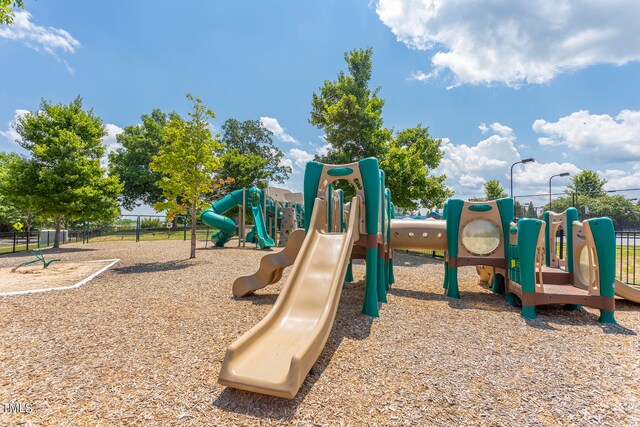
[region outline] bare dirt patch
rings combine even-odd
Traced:
[[[64,287],[74,285],[109,264],[111,260],[106,261],[94,262],[57,262],[50,264],[47,268],[43,268],[42,263],[37,263],[17,268],[13,267],[8,267],[0,268],[0,294],[10,292],[33,290]]]

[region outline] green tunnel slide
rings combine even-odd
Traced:
[[[241,189],[232,192],[220,200],[212,204],[212,206],[204,211],[201,216],[201,221],[208,226],[219,229],[211,237],[211,241],[218,247],[223,247],[225,243],[231,240],[236,230],[236,223],[230,218],[223,215],[235,206],[242,206],[243,190]],[[257,242],[261,249],[273,247],[275,244],[272,238],[268,237],[265,223],[260,203],[260,205],[256,206],[251,205],[256,231]],[[246,194],[245,204],[249,205],[250,196],[257,193],[262,201],[262,191],[254,186],[245,190]]]

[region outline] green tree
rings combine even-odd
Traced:
[[[319,94],[313,93],[311,115],[309,122],[325,132],[325,137],[330,146],[327,154],[318,158],[326,163],[347,163],[367,157],[380,158],[385,153],[387,144],[391,137],[391,131],[383,127],[382,110],[385,102],[378,95],[380,87],[372,91],[369,87],[372,70],[372,48],[362,50],[356,49],[343,54],[350,74],[340,72],[336,81],[325,80]]]
[[[392,198],[395,205],[402,209],[409,210],[414,210],[418,208],[418,204],[424,207],[442,206],[445,200],[453,194],[444,185],[445,175],[436,176],[429,174],[440,162],[442,155],[440,147],[440,140],[435,140],[428,135],[428,128],[419,126],[400,131],[389,143],[385,154],[380,161],[380,168],[385,171],[386,185],[392,192]]]
[[[100,159],[104,156],[105,150],[101,140],[106,134],[105,127],[101,119],[93,114],[92,110],[83,110],[82,105],[82,98],[78,97],[69,104],[53,104],[43,100],[38,111],[20,117],[14,127],[20,136],[19,144],[30,153],[22,162],[12,162],[9,171],[16,188],[24,189],[23,196],[28,197],[33,208],[45,217],[52,218],[55,223],[56,233],[54,247],[59,247],[59,233],[63,220],[109,220],[120,214],[116,200],[122,189],[115,176],[105,176],[105,172],[100,165]]]
[[[596,197],[603,196],[605,193],[604,186],[607,181],[599,176],[597,173],[591,170],[584,170],[572,177],[572,183],[567,186],[567,194],[574,193]]]
[[[159,150],[158,154],[154,156],[150,165],[152,171],[163,173],[158,185],[162,190],[163,200],[153,205],[158,210],[166,210],[170,218],[179,213],[185,213],[189,208],[191,220],[191,241],[190,258],[196,258],[196,232],[197,212],[202,203],[202,197],[211,191],[215,181],[214,174],[222,164],[217,154],[222,150],[222,144],[214,139],[211,133],[208,120],[215,118],[215,113],[206,107],[200,99],[188,94],[187,98],[192,104],[192,109],[188,114],[190,119],[186,120],[178,116],[173,117],[165,129],[165,144]]]
[[[532,201],[530,201],[527,207],[527,209],[526,216],[529,218],[535,218],[537,217],[535,208]]]
[[[31,188],[33,183],[37,181],[37,169],[36,164],[25,159],[16,154],[12,153],[0,158],[0,198],[4,200],[8,207],[8,213],[12,219],[7,218],[13,221],[20,220],[25,226],[25,232],[30,233],[32,227],[35,219],[37,207],[36,196],[33,195]]]
[[[9,196],[15,193],[8,181],[9,177],[8,173],[9,163],[20,158],[16,153],[10,153],[0,152],[0,230],[9,230],[12,224],[21,219],[21,213],[9,200]]]
[[[222,133],[221,142],[225,145],[225,151],[222,157],[222,165],[217,176],[223,179],[233,178],[233,182],[225,187],[229,190],[233,190],[259,184],[266,180],[280,183],[284,183],[291,172],[291,167],[281,164],[284,154],[274,144],[271,137],[272,133],[257,120],[247,120],[241,122],[235,119],[228,119],[222,126]]]
[[[0,0],[0,25],[5,24],[12,25],[15,14],[14,8],[24,9],[24,5],[22,0]]]
[[[123,146],[109,155],[109,164],[110,172],[118,176],[123,187],[123,191],[119,199],[124,209],[131,210],[142,204],[153,205],[162,199],[162,191],[157,184],[164,175],[159,172],[151,171],[150,164],[153,156],[157,155],[161,147],[165,145],[163,134],[165,128],[171,119],[175,117],[175,113],[167,114],[158,109],[153,109],[150,115],[144,114],[141,117],[142,124],[136,124],[125,127],[122,133],[116,136],[117,141]]]
[[[445,176],[431,176],[433,169],[437,167],[442,156],[440,141],[431,138],[426,127],[418,126],[398,132],[394,136],[393,132],[383,126],[382,111],[384,100],[379,97],[379,87],[372,90],[369,86],[372,73],[372,56],[373,52],[371,48],[353,50],[344,54],[344,58],[347,64],[348,75],[341,71],[335,81],[325,81],[319,92],[312,95],[312,109],[309,122],[324,131],[329,147],[326,155],[316,156],[316,160],[326,163],[335,164],[350,163],[368,157],[378,158],[382,168],[386,173],[387,185],[390,189],[396,207],[401,210],[414,210],[420,207],[442,206],[444,200],[452,194],[444,185]],[[349,197],[354,191],[347,186],[345,197]]]
[[[486,200],[496,200],[502,198],[508,197],[504,189],[498,180],[489,180],[484,183],[484,188]]]
[[[614,196],[605,195],[598,197],[587,197],[581,198],[582,205],[578,207],[582,213],[585,213],[585,206],[588,207],[588,217],[608,217],[612,219],[617,229],[621,229],[636,224],[640,221],[640,211],[636,205],[630,200],[621,195]]]

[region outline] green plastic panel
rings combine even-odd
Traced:
[[[492,210],[494,208],[490,205],[486,204],[476,204],[468,206],[468,210],[475,212],[484,212]]]
[[[547,267],[551,267],[550,240],[549,236],[551,223],[550,222],[550,216],[549,211],[544,211],[543,218],[546,226],[545,239],[545,264]]]
[[[535,306],[523,306],[521,312],[521,317],[528,319],[535,319],[537,316],[535,309]]]
[[[380,170],[379,172],[380,184],[379,182],[380,188],[380,200],[379,200],[381,208],[380,210],[381,220],[381,228],[380,233],[386,234],[387,227],[386,224],[386,209],[384,199],[385,201],[385,175],[384,171]],[[382,236],[386,238],[386,235]]]
[[[448,252],[450,257],[458,257],[458,252],[460,219],[464,203],[464,201],[459,199],[449,199],[445,206],[447,231],[447,240]]]
[[[596,218],[594,219],[589,219],[588,222],[592,232],[596,249],[598,260],[600,276],[600,295],[604,297],[614,297],[614,289],[616,258],[616,245],[615,232],[612,220],[609,218]]]
[[[385,207],[387,214],[387,224],[386,243],[390,245],[390,241],[391,231],[390,226],[391,220],[393,216],[393,212],[391,208],[392,205],[391,200],[391,192],[389,188],[385,188]]]
[[[327,193],[327,211],[328,209],[327,216],[327,227],[328,227],[327,231],[331,231],[333,227],[333,199],[332,201],[333,195],[333,185],[329,183]]]
[[[535,261],[537,242],[543,223],[541,220],[529,218],[523,218],[518,221],[518,231],[517,246],[520,275],[519,282],[523,292],[530,293],[535,292]]]
[[[509,237],[507,232],[505,231],[509,229],[511,223],[514,219],[514,200],[511,198],[504,198],[496,200],[502,224],[505,252],[509,242]]]
[[[388,282],[390,286],[391,285],[395,283],[394,271],[393,264],[393,259],[390,259],[389,262]],[[391,203],[391,197],[389,197],[389,206],[390,219],[396,218],[395,217],[395,207],[393,203],[392,201]]]
[[[346,282],[353,282],[354,280],[352,266],[352,262],[350,262],[347,268],[345,279]]]
[[[379,316],[376,273],[377,269],[377,248],[366,248],[366,269],[365,288],[365,292],[362,312],[370,316],[375,317]]]
[[[576,208],[572,207],[565,211],[567,226],[567,230],[565,230],[565,238],[567,247],[566,248],[567,270],[570,274],[574,272],[573,255],[574,248],[573,239],[573,234],[572,230],[574,221],[578,221],[578,212]]]
[[[448,268],[448,283],[446,295],[449,297],[459,299],[460,295],[458,284],[458,272],[457,268]]]
[[[317,196],[317,191],[323,167],[323,164],[311,161],[306,164],[304,179],[304,227],[307,232],[308,230],[313,210],[315,199]]]
[[[615,324],[617,323],[614,317],[614,312],[612,311],[607,311],[601,310],[600,318],[597,320],[601,323]]]
[[[377,268],[378,287],[377,290],[378,301],[382,303],[387,303],[387,296],[386,298],[387,289],[385,271],[384,257],[378,256],[377,263],[378,263]]]
[[[380,189],[380,180],[378,159],[372,158],[367,158],[358,162],[363,182],[362,183],[365,195],[366,225],[366,232],[369,234],[377,234],[379,231],[378,217],[379,219]]]
[[[339,208],[341,213],[340,216],[340,230],[341,232],[345,232],[346,228],[346,222],[344,212],[344,192],[342,189],[338,189],[340,190],[337,190],[339,194]]]
[[[342,177],[350,175],[354,172],[352,168],[346,167],[335,167],[337,168],[328,169],[327,174],[334,177]]]

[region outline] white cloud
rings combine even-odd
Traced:
[[[105,126],[107,133],[102,139],[102,143],[105,148],[105,154],[101,160],[101,166],[106,169],[108,166],[108,155],[112,152],[123,146],[117,142],[116,136],[124,131],[123,129],[113,124],[106,124]]]
[[[295,192],[299,192],[303,191],[303,180],[302,178],[307,162],[313,160],[314,154],[298,148],[293,148],[284,153],[286,154],[279,164],[289,166],[292,170],[292,172],[289,179],[283,184],[273,184],[276,186],[289,189]]]
[[[510,128],[499,123],[493,123],[488,127],[484,125],[487,133],[490,128],[494,133],[474,146],[462,144],[456,145],[446,138],[442,139],[442,147],[444,155],[439,166],[435,172],[439,174],[445,173],[447,177],[446,183],[458,193],[462,191],[466,194],[476,195],[481,193],[482,184],[487,180],[497,179],[503,182],[505,177],[504,172],[513,163],[521,159],[515,145],[516,137]]]
[[[293,170],[294,168],[292,159],[285,157],[283,157],[280,161],[280,165],[282,166],[286,166]]]
[[[284,130],[276,118],[266,117],[260,117],[260,121],[265,128],[270,131],[280,140],[287,143],[291,143],[295,145],[301,145],[295,138],[288,134]]]
[[[32,15],[26,11],[16,11],[13,25],[0,27],[0,37],[9,39],[22,41],[26,46],[40,52],[44,52],[50,54],[63,63],[69,72],[73,73],[75,70],[65,61],[58,56],[59,52],[70,53],[74,53],[77,48],[80,47],[80,42],[76,39],[68,32],[59,28],[41,26],[33,23],[31,20]]]
[[[320,156],[324,156],[328,154],[331,147],[331,144],[327,143],[315,149],[316,153],[316,154]]]
[[[640,45],[636,42],[640,37],[640,2],[633,0],[572,2],[568,0],[537,0],[525,1],[475,0],[445,1],[438,0],[377,0],[376,12],[383,23],[389,27],[399,41],[414,49],[429,51],[432,71],[413,73],[413,79],[422,80],[449,70],[453,77],[453,85],[502,83],[516,87],[523,84],[548,82],[559,74],[584,68],[596,64],[610,64],[619,65],[640,60]]]
[[[522,194],[526,191],[527,194],[532,194],[545,189],[548,195],[548,188],[549,178],[555,175],[567,172],[574,176],[582,170],[574,164],[567,162],[560,163],[554,162],[544,163],[538,162],[534,162],[520,168],[516,174],[514,167],[514,184],[517,184],[519,189],[516,193]],[[570,181],[570,177],[556,177],[553,181],[555,186],[559,185],[563,186]]]
[[[517,139],[511,128],[499,123],[494,123],[488,126],[482,123],[479,127],[482,133],[492,133],[489,137],[472,146],[462,144],[456,145],[446,138],[442,139],[443,158],[435,173],[447,175],[446,184],[456,192],[455,197],[466,199],[470,197],[482,196],[484,194],[483,185],[487,180],[498,180],[508,194],[510,189],[510,169],[512,164],[523,159],[515,144]],[[548,181],[550,176],[561,173],[568,172],[574,175],[581,170],[572,163],[559,163],[555,162],[545,163],[536,162],[525,165],[518,165],[514,167],[514,194],[548,194]],[[563,183],[560,178],[556,178],[558,184]]]
[[[604,187],[608,190],[635,189],[640,188],[640,162],[634,165],[631,171],[627,170],[611,169],[613,170],[605,170],[604,172],[598,171],[599,174],[607,180],[607,182]],[[640,197],[640,195],[636,194],[632,197]],[[629,196],[624,192],[619,194]],[[611,195],[616,195],[615,193]]]
[[[420,71],[412,73],[409,79],[412,80],[421,81],[425,81],[430,79],[434,77],[436,73],[424,73],[423,71]]]
[[[21,140],[20,136],[14,127],[20,117],[30,113],[28,110],[20,109],[16,109],[14,114],[14,118],[8,123],[6,131],[0,131],[0,135],[6,138],[9,142],[13,144],[17,144],[17,141]]]
[[[303,170],[306,166],[307,162],[313,160],[314,155],[306,151],[301,149],[294,148],[289,150],[288,157],[291,158],[297,167]]]
[[[555,122],[548,122],[539,118],[533,124],[534,131],[545,136],[539,138],[538,142],[543,145],[562,145],[574,150],[583,150],[604,159],[622,161],[635,161],[640,160],[640,111],[623,110],[614,118],[606,114],[598,115],[589,114],[589,111],[582,110],[561,118]]]

